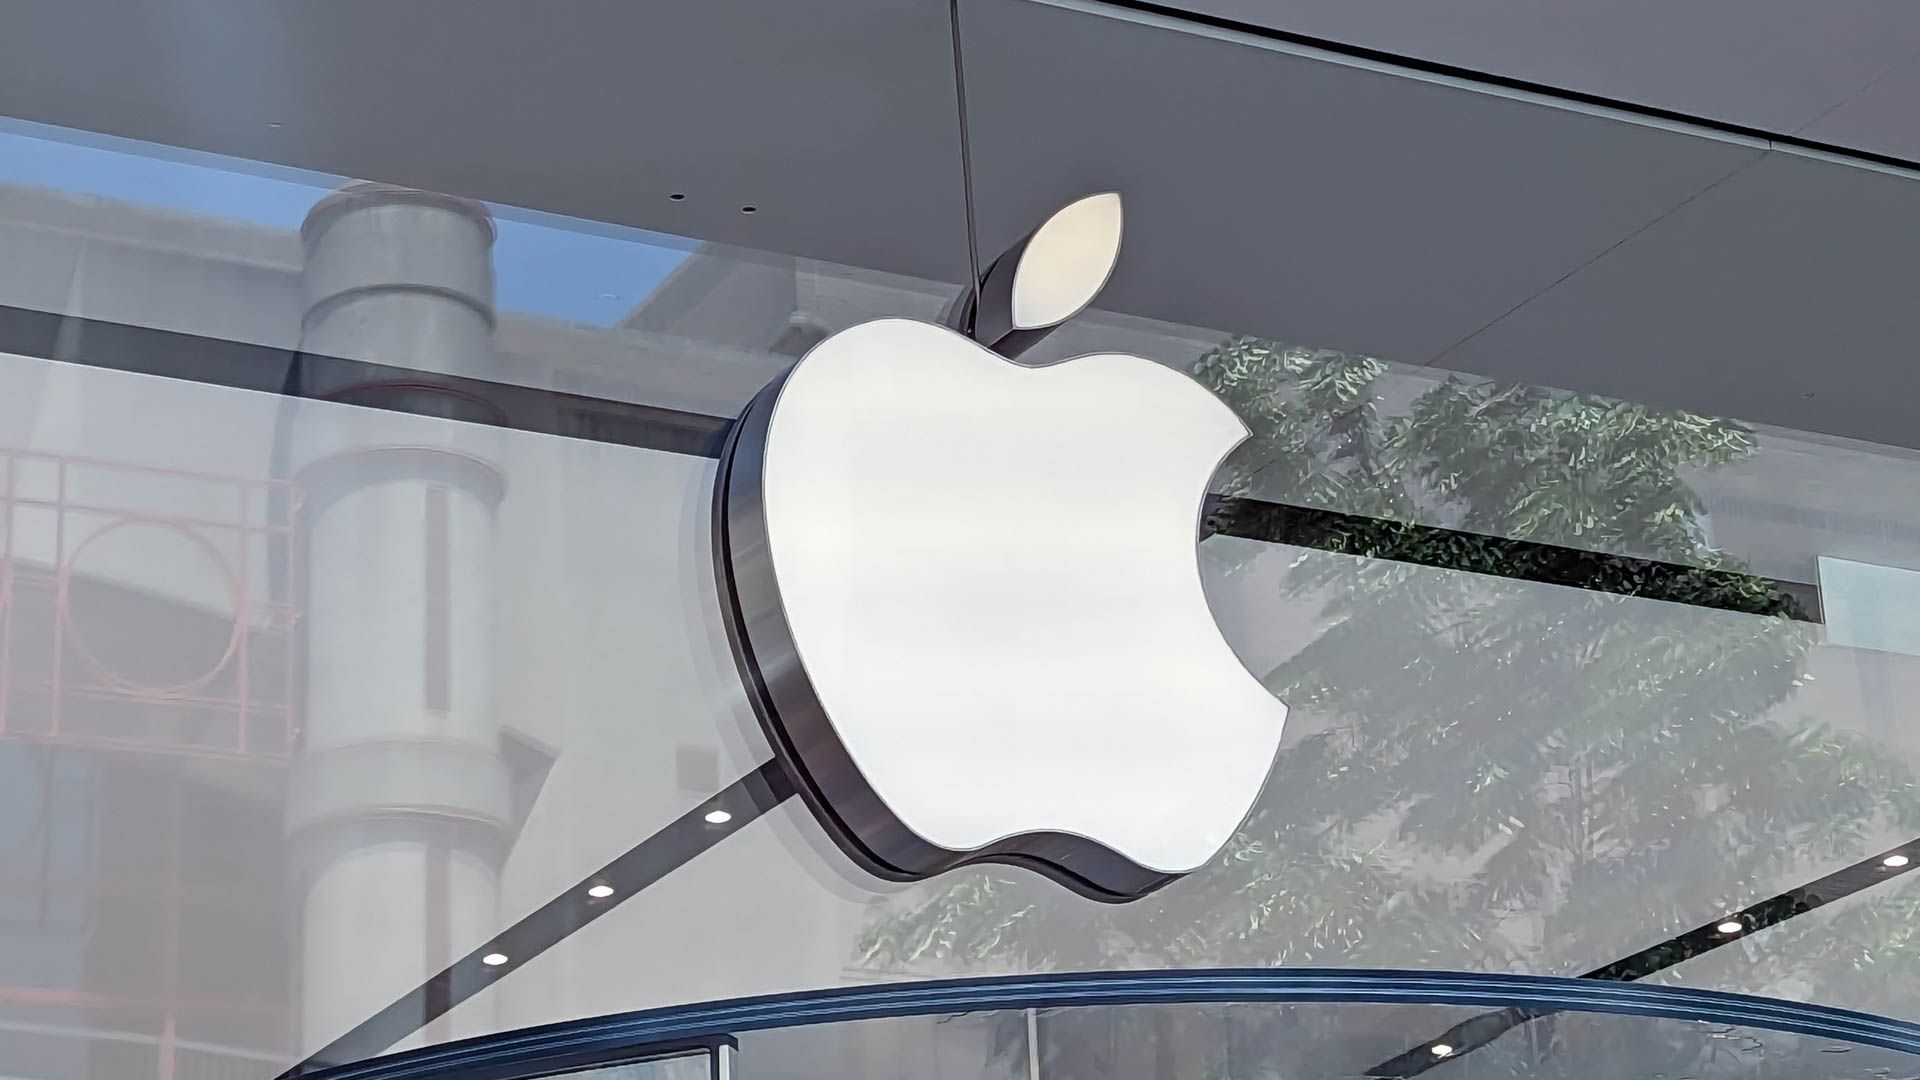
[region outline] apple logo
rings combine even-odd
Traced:
[[[911,881],[979,860],[1027,865],[1096,900],[1133,900],[1209,862],[1242,822],[1271,771],[1287,710],[1240,663],[1219,633],[1202,590],[1197,551],[1199,517],[1211,474],[1249,431],[1225,405],[1184,374],[1137,356],[1098,353],[1043,367],[1022,366],[1010,356],[1091,302],[1118,258],[1121,200],[1108,192],[1068,205],[992,266],[976,299],[955,317],[973,336],[933,323],[881,318],[827,337],[757,396],[733,430],[715,487],[715,555],[733,651],[763,728],[811,810],[838,845],[871,873]]]

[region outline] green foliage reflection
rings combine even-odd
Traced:
[[[1136,905],[1101,908],[1008,872],[972,870],[877,915],[860,942],[864,966],[942,971],[1126,966],[1338,964],[1527,970],[1574,975],[1856,858],[1887,827],[1920,834],[1920,804],[1910,772],[1881,749],[1791,710],[1820,630],[1788,618],[1794,603],[1707,543],[1699,500],[1684,478],[1750,456],[1755,436],[1737,423],[1546,390],[1449,379],[1408,394],[1371,358],[1235,337],[1206,354],[1193,371],[1247,420],[1254,436],[1229,468],[1222,490],[1378,518],[1345,532],[1328,552],[1298,553],[1273,600],[1277,611],[1315,613],[1317,632],[1264,679],[1293,709],[1289,738],[1263,800],[1215,865]],[[1879,917],[1849,911],[1831,928],[1810,915],[1771,933],[1747,989],[1787,977],[1802,985],[1870,963],[1915,983],[1914,904],[1885,905]],[[1431,569],[1435,563],[1499,573],[1500,544],[1506,536],[1699,568],[1698,598],[1719,611]],[[1411,521],[1449,523],[1453,532],[1401,528]],[[1633,581],[1600,581],[1601,587],[1633,593]]]

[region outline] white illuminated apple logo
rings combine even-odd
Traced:
[[[1099,900],[1136,898],[1210,861],[1245,817],[1271,770],[1286,712],[1233,655],[1209,613],[1197,562],[1198,521],[1209,477],[1248,431],[1226,406],[1185,375],[1137,356],[1098,353],[1046,367],[1025,367],[942,325],[884,318],[832,335],[757,397],[737,426],[722,464],[716,503],[716,559],[728,600],[730,637],[764,727],[810,807],[836,841],[871,872],[906,881],[983,859],[1029,865]],[[975,335],[993,341],[1059,324],[1093,299],[1118,255],[1120,198],[1109,193],[1081,200],[1054,216],[989,273],[974,317],[1001,324]]]

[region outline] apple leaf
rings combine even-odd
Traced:
[[[1118,257],[1123,221],[1122,198],[1114,191],[1083,197],[1054,214],[1029,237],[1018,257],[1012,288],[1012,321],[1015,329],[1038,329],[1063,323],[1088,305],[1108,280]]]

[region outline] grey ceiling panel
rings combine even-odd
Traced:
[[[1207,15],[1783,134],[1796,134],[1920,52],[1920,6],[1898,0],[1496,0],[1169,0],[1172,7]],[[1912,142],[1910,119],[1890,112],[1835,141],[1880,152],[1888,142]]]
[[[0,0],[0,114],[354,177],[393,182],[605,221],[959,282],[967,267],[950,33],[946,5],[925,0],[836,0],[822,5],[736,0],[635,3],[626,0],[408,0],[162,0],[134,5],[105,0]]]
[[[1920,447],[1920,367],[1914,344],[1920,337],[1920,243],[1920,188],[1909,178],[1776,151],[1528,303],[1440,360],[1439,365],[1909,447]]]
[[[1920,161],[1920,124],[1916,124],[1915,117],[1920,114],[1920,58],[1902,65],[1833,109],[1801,133],[1809,139],[1840,146],[1854,147],[1911,161]]]
[[[1103,307],[1185,323],[1422,363],[1758,156],[1755,147],[1309,56],[1247,38],[1171,28],[1123,14],[1018,0],[972,0],[963,16],[974,168],[984,259],[1078,194],[1116,188],[1127,197],[1127,234],[1116,276],[1099,301]]]

